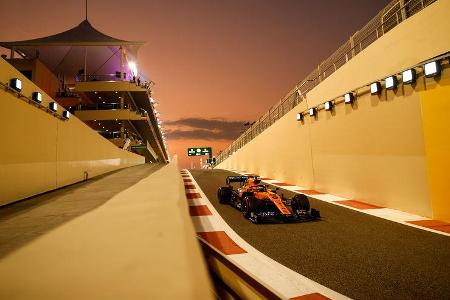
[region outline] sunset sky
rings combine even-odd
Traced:
[[[88,18],[92,25],[101,32],[120,39],[144,41],[148,42],[139,50],[139,68],[147,77],[156,82],[153,95],[160,103],[159,110],[168,133],[168,147],[171,155],[178,154],[180,167],[190,167],[192,162],[198,167],[199,158],[187,158],[186,148],[193,146],[212,146],[214,154],[224,149],[237,137],[244,128],[243,123],[257,119],[263,114],[321,62],[325,59],[387,4],[388,0],[224,0],[170,0],[136,1],[90,0]],[[84,19],[85,1],[34,1],[30,0],[16,1],[0,0],[2,9],[0,13],[0,41],[31,39],[54,34],[78,25]]]

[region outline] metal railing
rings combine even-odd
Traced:
[[[132,77],[126,74],[124,74],[124,78],[120,77],[120,72],[118,72],[114,74],[89,74],[83,75],[85,74],[78,75],[74,78],[78,82],[82,82],[105,81],[124,81],[128,82],[133,83],[142,88],[149,89],[154,85],[154,82],[149,80],[141,79],[141,77]]]
[[[63,90],[62,91],[58,91],[56,94],[56,98],[80,98],[80,95],[77,93],[69,91]]]
[[[301,102],[306,94],[311,90],[371,44],[403,21],[415,14],[437,0],[393,0],[373,18],[361,29],[354,34],[329,57],[320,63],[306,78],[301,81],[284,97],[267,112],[255,122],[243,133],[226,149],[220,153],[217,158],[217,165],[221,162],[253,139]]]
[[[83,75],[77,75],[76,77],[76,81],[78,82],[82,82],[101,81],[128,81],[127,79],[123,78],[120,77],[120,74],[85,74],[87,75],[81,74]]]

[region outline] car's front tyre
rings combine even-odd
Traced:
[[[291,201],[291,207],[294,214],[298,215],[302,213],[306,213],[309,212],[310,208],[310,206],[309,199],[303,194],[298,194],[294,196]]]
[[[257,205],[256,201],[254,197],[249,195],[244,197],[241,202],[241,211],[244,217],[249,219],[252,213],[256,213],[256,205]]]

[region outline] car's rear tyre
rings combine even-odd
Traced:
[[[229,187],[220,187],[218,190],[218,197],[219,203],[223,204],[230,203],[232,196],[232,189]]]
[[[310,206],[309,199],[303,194],[298,194],[294,196],[291,201],[291,207],[294,213],[296,213],[300,211],[308,212],[310,210]]]

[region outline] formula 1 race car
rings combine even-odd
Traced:
[[[320,218],[320,214],[319,210],[311,208],[308,198],[302,194],[298,194],[290,199],[286,199],[283,195],[279,196],[276,192],[278,188],[274,190],[269,189],[267,185],[262,184],[258,176],[229,176],[226,180],[227,186],[218,188],[218,199],[220,204],[229,204],[240,210],[245,218],[247,218],[254,223],[257,223],[273,219],[278,219],[289,222],[298,222],[315,220]],[[238,188],[233,188],[232,183],[241,183]]]

